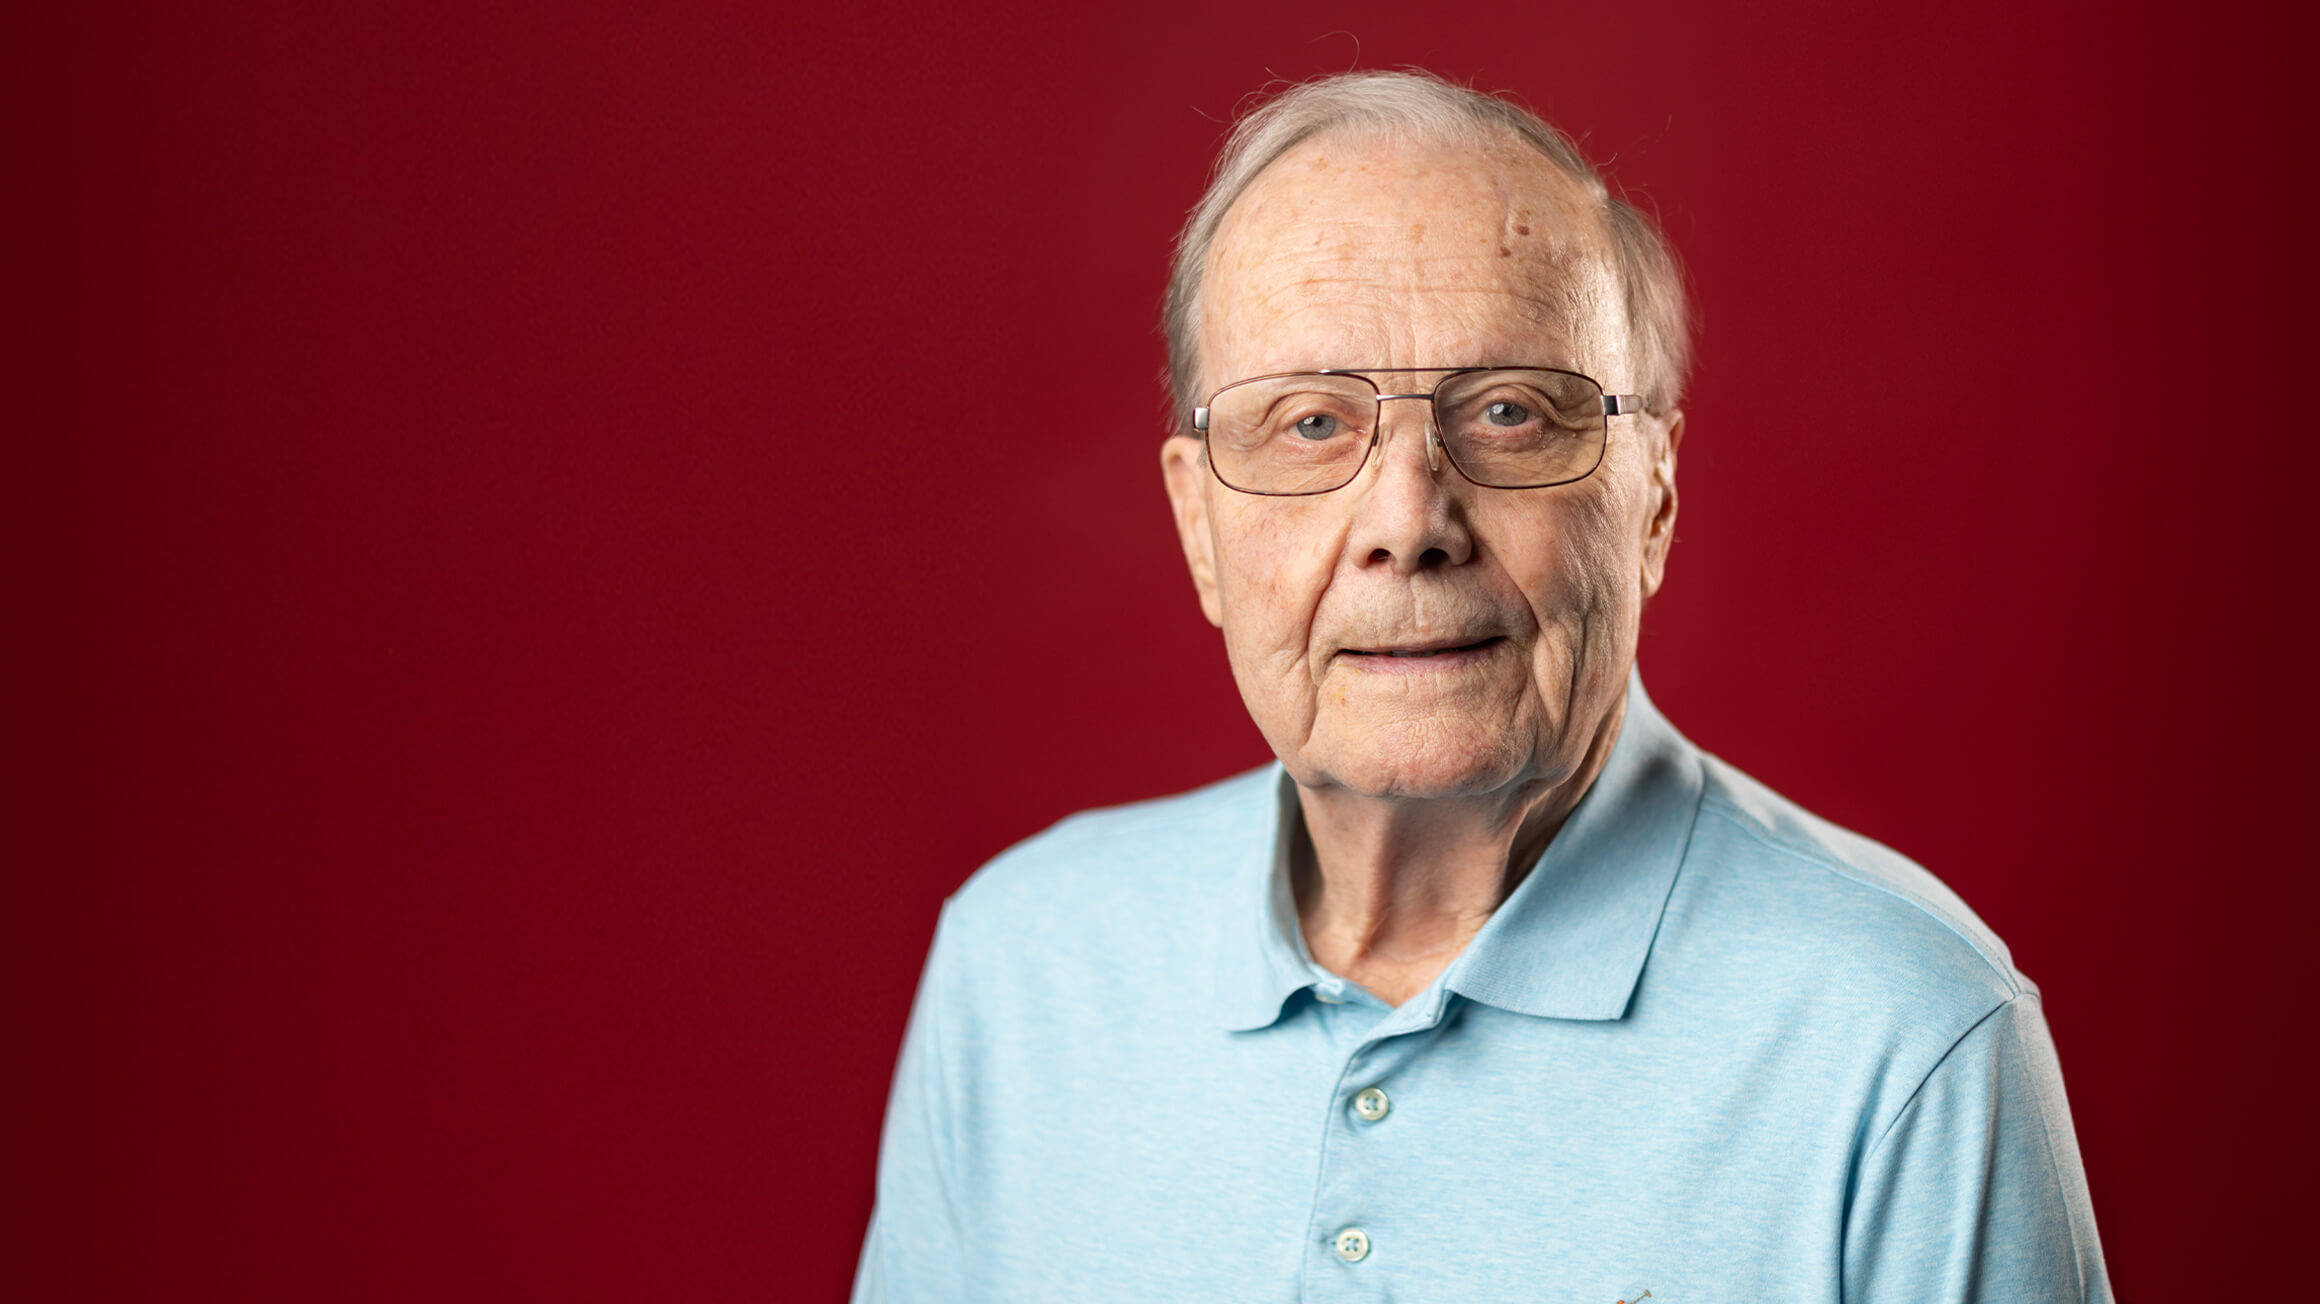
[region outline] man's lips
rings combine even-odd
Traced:
[[[1482,652],[1505,640],[1503,636],[1491,636],[1479,640],[1457,641],[1450,640],[1408,644],[1398,644],[1367,648],[1348,647],[1341,649],[1341,655],[1375,658],[1405,659],[1432,658],[1461,653]]]

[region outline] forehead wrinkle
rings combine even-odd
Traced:
[[[1607,347],[1624,359],[1624,311],[1603,219],[1560,174],[1524,151],[1400,152],[1375,168],[1351,169],[1340,155],[1316,154],[1296,167],[1294,150],[1260,176],[1222,223],[1211,253],[1200,316],[1203,334],[1220,347],[1249,356],[1246,372],[1314,365],[1384,365],[1388,358],[1318,358],[1313,351],[1325,341],[1392,340],[1408,349],[1397,365],[1463,365],[1506,358],[1416,356],[1425,345],[1523,355],[1522,360],[1603,369]],[[1539,343],[1556,353],[1585,348],[1589,357],[1544,357],[1522,338],[1535,331],[1560,337]]]
[[[1523,337],[1545,335],[1557,337],[1548,352],[1559,353],[1583,334],[1589,315],[1586,295],[1567,283],[1532,284],[1521,291],[1498,285],[1444,285],[1413,275],[1383,293],[1377,276],[1319,277],[1265,288],[1241,300],[1242,308],[1214,333],[1219,343],[1254,355],[1248,366],[1266,370],[1329,365],[1380,365],[1394,359],[1405,365],[1468,365],[1503,362],[1563,363],[1576,360],[1547,355]],[[1388,340],[1407,346],[1398,360],[1385,353],[1314,353],[1291,342],[1325,340]],[[1449,352],[1420,357],[1420,332],[1447,337],[1436,342]],[[1430,304],[1422,326],[1418,315],[1400,309],[1419,298]]]

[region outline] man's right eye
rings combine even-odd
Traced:
[[[1308,415],[1297,422],[1292,427],[1296,434],[1305,439],[1317,441],[1329,439],[1337,433],[1340,424],[1335,416],[1323,414]]]

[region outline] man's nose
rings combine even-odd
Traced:
[[[1391,566],[1397,573],[1408,574],[1435,567],[1463,565],[1473,554],[1473,543],[1461,490],[1466,484],[1441,446],[1428,395],[1381,395],[1379,445],[1360,479],[1348,544],[1352,556],[1364,566]]]

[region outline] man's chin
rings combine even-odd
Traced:
[[[1513,739],[1437,738],[1375,740],[1360,749],[1306,749],[1306,756],[1282,759],[1294,778],[1303,786],[1380,799],[1413,800],[1473,797],[1498,791],[1529,776],[1533,749],[1528,743],[1518,746]]]

